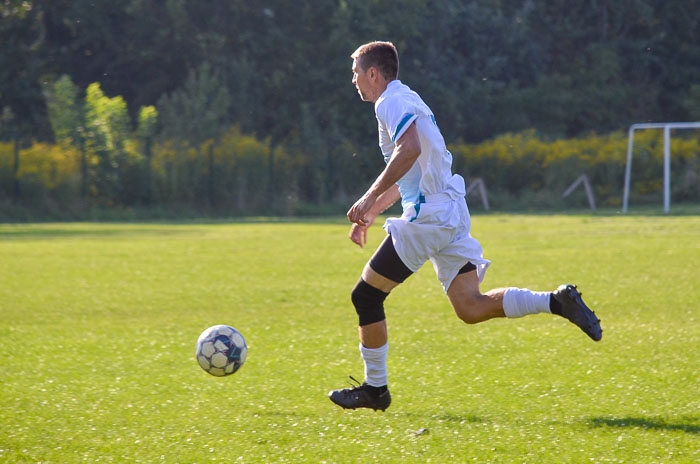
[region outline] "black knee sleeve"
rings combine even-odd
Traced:
[[[385,320],[383,303],[388,294],[368,284],[361,278],[354,288],[351,295],[352,302],[359,317],[359,325],[362,326]]]

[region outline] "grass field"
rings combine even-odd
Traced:
[[[493,262],[482,289],[509,285],[548,290],[563,282],[575,282],[603,321],[604,339],[596,344],[564,319],[542,315],[467,326],[455,318],[429,264],[395,291],[386,302],[390,334],[389,370],[393,404],[386,412],[340,410],[327,399],[327,391],[344,385],[349,374],[362,378],[354,312],[348,298],[363,265],[384,234],[378,225],[372,229],[368,248],[361,250],[346,240],[347,225],[341,221],[216,224],[74,224],[0,225],[0,462],[166,462],[451,463],[466,462],[525,463],[685,463],[700,462],[700,217],[526,216],[476,215],[472,230]],[[232,324],[245,335],[249,346],[247,363],[229,378],[213,378],[200,369],[194,357],[194,343],[202,330],[219,323]]]

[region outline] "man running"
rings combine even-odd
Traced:
[[[561,285],[553,292],[538,292],[514,287],[494,289],[482,294],[478,288],[490,263],[484,258],[480,243],[469,234],[471,221],[465,198],[465,183],[461,176],[451,174],[452,157],[439,130],[434,115],[418,94],[398,80],[399,61],[396,49],[390,42],[373,42],[360,46],[352,55],[352,80],[362,100],[373,103],[378,124],[379,142],[386,166],[367,191],[348,211],[347,216],[352,224],[350,239],[361,247],[366,243],[367,230],[376,217],[400,199],[403,210],[401,217],[388,219],[384,226],[388,234],[365,267],[352,293],[352,301],[359,318],[360,351],[365,365],[365,381],[357,386],[329,392],[330,400],[346,409],[367,408],[384,411],[391,403],[386,364],[388,341],[383,302],[391,291],[430,260],[457,316],[466,323],[473,324],[497,317],[518,318],[529,314],[550,313],[565,317],[596,341],[602,338],[601,322],[586,305],[574,285]]]

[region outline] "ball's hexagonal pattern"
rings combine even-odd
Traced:
[[[211,375],[220,377],[229,375],[235,373],[245,362],[247,355],[247,345],[242,334],[232,327],[225,325],[217,325],[207,329],[202,333],[197,341],[196,348],[196,358],[200,367]]]

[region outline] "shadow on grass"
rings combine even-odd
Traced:
[[[671,423],[659,418],[631,417],[617,418],[595,417],[590,419],[590,422],[593,427],[611,427],[638,428],[650,430],[679,431],[692,434],[696,434],[700,433],[700,425],[697,418],[687,418],[687,423]]]

